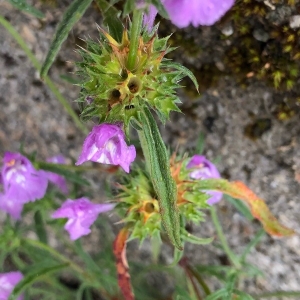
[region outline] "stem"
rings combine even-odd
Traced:
[[[265,233],[264,229],[262,227],[256,234],[249,244],[247,246],[243,252],[243,253],[240,258],[241,263],[245,262],[247,256],[251,250],[251,249],[255,247],[256,245],[264,235]]]
[[[135,67],[138,49],[140,35],[142,26],[143,14],[142,10],[136,9],[133,13],[133,17],[131,29],[130,34],[130,42],[128,58],[127,64],[127,68],[131,71],[133,71]]]
[[[58,100],[61,103],[65,110],[70,116],[73,120],[77,126],[84,134],[88,133],[86,128],[80,120],[79,118],[71,106],[68,102],[59,91],[56,87],[52,80],[47,76],[45,76],[44,80],[46,84]],[[0,23],[11,35],[16,41],[25,53],[30,60],[37,71],[40,71],[41,67],[41,65],[28,47],[23,39],[19,34],[8,21],[6,21],[4,17],[0,15]]]
[[[34,164],[36,168],[40,168],[43,169],[43,165],[45,168],[45,165],[49,166],[53,165],[54,166],[59,165],[59,168],[62,169],[70,171],[80,172],[91,171],[98,171],[105,172],[105,167],[101,166],[103,165],[98,164],[94,166],[81,166],[71,165],[61,164],[51,163],[47,163],[40,161],[35,161]]]
[[[209,288],[199,273],[194,270],[194,268],[193,268],[189,266],[190,267],[188,267],[190,271],[194,277],[201,286],[206,295],[207,296],[211,294],[211,292]]]
[[[211,206],[211,214],[212,220],[216,229],[218,236],[224,251],[234,266],[238,269],[240,269],[241,265],[239,261],[235,255],[230,248],[228,244],[225,236],[218,218],[216,210],[214,206]]]
[[[273,292],[265,293],[258,295],[254,295],[252,296],[256,299],[266,298],[277,297],[300,297],[300,291],[277,291]]]

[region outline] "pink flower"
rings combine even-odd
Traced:
[[[172,23],[178,27],[181,28],[189,26],[191,24],[196,27],[200,25],[204,25],[208,26],[212,25],[218,21],[234,4],[234,0],[161,0],[169,16]],[[144,25],[146,25],[149,30],[153,25],[154,19],[157,12],[156,8],[151,4],[147,16],[144,20]]]
[[[48,179],[51,182],[59,188],[64,194],[68,194],[68,188],[67,183],[64,177],[58,174],[51,172],[45,172]],[[47,162],[59,164],[66,164],[64,156],[60,155],[56,155],[47,159]]]
[[[0,210],[1,210],[9,214],[13,219],[18,220],[21,218],[21,214],[23,209],[24,204],[22,202],[16,201],[13,199],[9,198],[6,194],[1,194],[0,192]]]
[[[39,199],[45,196],[48,183],[48,181],[44,171],[36,170],[28,159],[19,153],[6,152],[3,159],[4,164],[1,171],[1,175],[4,193],[0,195],[0,209],[10,214],[15,219],[19,219],[21,216],[21,212],[25,203]]]
[[[82,151],[76,164],[79,165],[86,161],[92,161],[106,164],[119,165],[123,168],[125,172],[129,173],[129,166],[134,160],[136,156],[136,151],[134,146],[127,146],[125,139],[125,135],[119,125],[115,124],[110,124],[105,123],[95,126],[92,131],[87,137],[84,142]]]
[[[16,272],[2,273],[0,273],[0,300],[8,300],[11,293],[16,285],[22,280],[23,276],[21,272],[17,271]],[[22,300],[25,298],[23,297],[25,296],[21,295],[15,300]]]
[[[85,198],[80,198],[74,200],[68,199],[63,203],[61,207],[52,214],[52,218],[67,218],[69,219],[65,225],[65,229],[69,232],[71,240],[75,240],[79,238],[84,235],[87,235],[91,232],[90,227],[95,221],[100,213],[106,212],[112,210],[115,205],[113,204],[93,204],[89,199]]]
[[[193,179],[199,179],[220,178],[220,174],[215,165],[205,158],[205,156],[199,155],[194,155],[191,159],[187,165],[187,169],[193,168],[194,170],[190,173],[190,177]],[[211,195],[211,198],[207,200],[208,205],[213,205],[221,200],[223,194],[221,192],[215,191],[207,191],[206,190],[207,194]]]

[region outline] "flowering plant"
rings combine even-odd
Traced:
[[[139,0],[128,0],[115,6],[118,1],[94,0],[102,14],[103,20],[97,41],[87,38],[78,51],[82,59],[76,63],[78,79],[75,84],[81,88],[77,100],[80,110],[80,119],[55,88],[47,73],[69,31],[90,5],[93,0],[74,0],[66,11],[58,27],[43,65],[36,64],[41,76],[54,91],[79,128],[87,135],[86,127],[81,121],[94,122],[92,130],[86,137],[76,163],[71,163],[60,154],[42,161],[34,153],[28,153],[21,149],[21,153],[6,152],[3,157],[1,177],[0,210],[7,214],[0,237],[1,261],[3,270],[0,276],[0,299],[80,299],[203,299],[254,299],[239,288],[238,279],[246,275],[256,276],[260,272],[246,261],[247,256],[266,232],[271,236],[284,237],[294,235],[295,231],[283,225],[272,215],[265,202],[240,181],[231,182],[222,177],[216,164],[200,153],[183,153],[167,148],[161,135],[159,125],[170,121],[170,112],[180,113],[180,98],[176,92],[181,86],[183,78],[188,77],[198,91],[198,81],[190,70],[168,58],[168,54],[177,49],[169,45],[170,36],[159,38],[159,24],[153,24],[157,13],[179,27],[211,25],[220,20],[233,5],[234,0]],[[216,209],[223,198],[235,204],[241,214],[251,219],[256,218],[263,227],[254,237],[241,255],[237,255],[230,249],[219,221]],[[147,291],[147,283],[140,265],[128,264],[126,251],[127,243],[135,239],[142,247],[146,243],[151,244],[153,251],[153,266],[168,274],[177,287],[166,295]],[[223,285],[211,291],[202,276],[203,272],[191,264],[185,252],[186,244],[203,245],[211,244],[223,250],[227,257],[229,266],[207,266],[208,273],[215,274]],[[189,227],[206,224],[208,211],[215,226],[216,236],[211,232],[193,232]],[[5,25],[30,57],[31,53],[22,39],[1,16],[0,22]],[[164,264],[159,262],[159,253],[164,253],[166,244],[173,252],[170,261]],[[15,5],[37,16],[40,12],[24,2],[11,1]],[[89,252],[84,249],[101,233],[101,242]],[[16,272],[6,272],[6,262],[11,262]],[[96,172],[96,184],[86,171]],[[67,280],[74,280],[76,287],[72,290]],[[106,183],[99,179],[100,175],[106,178]],[[103,204],[103,194],[108,196]],[[114,222],[106,222],[109,217]]]

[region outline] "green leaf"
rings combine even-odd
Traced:
[[[180,231],[179,213],[177,205],[177,189],[176,184],[171,175],[169,157],[164,143],[161,136],[157,125],[150,111],[146,106],[139,114],[139,120],[142,126],[143,130],[139,131],[139,135],[142,147],[146,162],[146,167],[148,168],[153,186],[158,198],[162,222],[169,237],[174,246],[181,250],[182,246]]]
[[[169,17],[167,12],[165,8],[160,0],[151,0],[152,4],[154,4],[156,7],[160,15],[164,18],[169,19]]]
[[[44,223],[42,214],[40,211],[36,211],[34,215],[35,228],[37,236],[38,236],[39,240],[43,243],[47,244],[47,234]]]
[[[223,195],[224,199],[230,203],[243,215],[250,221],[253,221],[254,219],[254,218],[251,213],[247,206],[242,202],[240,201],[235,199],[228,195]]]
[[[171,68],[173,68],[181,72],[184,76],[188,76],[191,79],[195,86],[198,92],[198,90],[199,86],[196,78],[192,72],[188,69],[182,65],[178,63],[169,61],[161,64],[162,67]]]
[[[10,296],[7,300],[16,300],[19,295],[29,286],[36,282],[41,280],[42,276],[44,276],[62,269],[68,267],[69,265],[68,263],[64,263],[62,264],[56,265],[49,267],[44,267],[38,270],[37,269],[33,272],[31,272],[27,273],[23,279],[16,285]]]
[[[74,0],[65,12],[61,21],[59,24],[44,63],[41,69],[40,75],[42,79],[46,76],[56,56],[60,49],[62,44],[67,38],[68,34],[74,25],[82,16],[93,0]]]
[[[225,289],[221,289],[209,295],[204,299],[207,300],[215,300],[226,299],[221,297],[224,297],[226,295],[226,291]],[[228,300],[232,298],[227,298]]]
[[[73,77],[69,75],[65,75],[63,74],[59,76],[61,77],[60,78],[65,81],[72,84],[78,84],[80,81],[76,78]]]
[[[242,297],[237,299],[244,300],[255,300],[252,296],[244,292],[238,290],[234,290],[234,293],[239,296]]]
[[[205,134],[202,132],[200,132],[197,142],[196,146],[195,153],[201,155],[203,152],[205,144]]]
[[[48,163],[44,162],[37,162],[38,168],[55,173],[59,174],[65,177],[70,181],[77,183],[81,185],[89,186],[90,184],[88,181],[75,173],[70,171],[66,169],[69,166],[65,166],[61,164]]]
[[[211,276],[215,276],[217,278],[222,281],[226,280],[227,274],[227,273],[231,271],[231,267],[229,266],[216,266],[198,265],[194,267],[199,273],[203,274],[207,274]]]
[[[120,43],[122,39],[122,36],[124,28],[122,23],[119,17],[120,17],[121,12],[116,9],[113,5],[115,3],[119,1],[113,1],[113,3],[109,3],[105,0],[95,0],[95,1],[102,13],[104,18],[103,19],[103,24],[108,27],[110,35],[118,42]]]
[[[28,4],[27,4],[25,0],[7,0],[8,2],[18,9],[20,9],[20,10],[28,13],[38,18],[44,18],[45,16],[43,13],[34,7]]]
[[[183,256],[184,252],[185,251],[182,251],[178,250],[175,246],[174,251],[174,255],[173,262],[169,265],[167,266],[172,267],[178,266],[177,265]]]
[[[244,250],[242,254],[240,259],[242,263],[244,263],[248,254],[250,253],[251,249],[252,249],[258,244],[261,239],[265,234],[265,231],[262,229],[260,229],[256,234],[254,237]]]
[[[125,3],[123,12],[123,16],[125,16],[132,12],[135,8],[136,4],[136,0],[127,0]]]
[[[181,235],[183,240],[194,244],[202,245],[206,245],[210,243],[214,240],[214,237],[208,238],[200,238],[193,235],[189,233],[184,229],[181,230]]]

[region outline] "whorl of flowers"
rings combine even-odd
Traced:
[[[183,77],[188,76],[192,77],[191,73],[183,67],[164,59],[165,54],[173,50],[167,47],[168,38],[158,39],[155,27],[150,33],[146,30],[143,31],[138,43],[138,49],[135,66],[130,69],[127,64],[130,44],[130,31],[124,30],[121,42],[116,41],[112,36],[100,29],[100,40],[98,43],[91,41],[86,41],[87,45],[86,49],[80,50],[83,60],[78,65],[83,80],[81,84],[81,98],[77,101],[81,104],[82,111],[81,115],[83,119],[89,119],[95,116],[99,118],[100,122],[113,123],[119,122],[123,123],[126,135],[128,131],[129,122],[131,118],[138,119],[138,114],[140,107],[146,104],[155,109],[163,123],[169,118],[169,114],[171,110],[179,111],[177,105],[180,101],[174,90],[179,87],[179,82]]]

